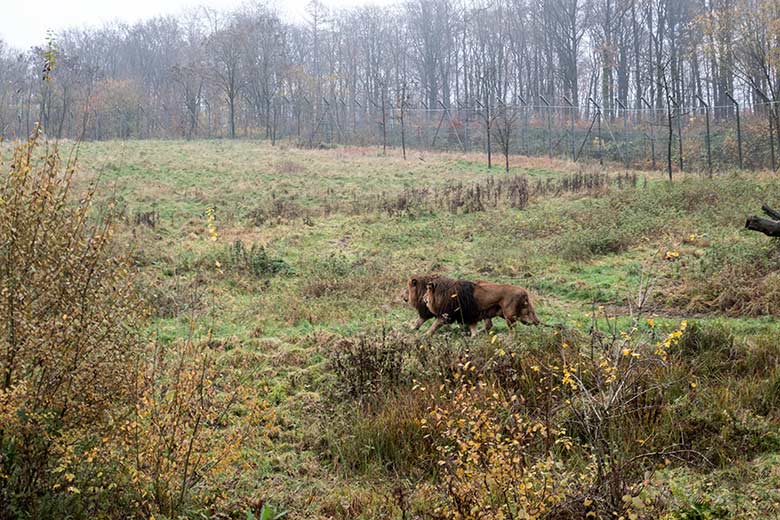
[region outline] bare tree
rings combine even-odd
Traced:
[[[244,80],[241,68],[243,52],[246,47],[244,43],[248,28],[239,17],[234,14],[226,18],[215,12],[210,12],[209,17],[212,27],[212,32],[207,44],[207,57],[213,80],[218,88],[225,96],[229,113],[229,134],[231,138],[236,138],[236,112],[239,95],[244,86]]]

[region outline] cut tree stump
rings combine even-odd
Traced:
[[[762,211],[771,218],[769,219],[757,216],[752,216],[747,219],[745,226],[746,229],[760,232],[771,237],[780,237],[780,212],[777,211],[764,204],[762,206]]]

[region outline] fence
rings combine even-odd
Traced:
[[[726,106],[709,106],[701,99],[696,106],[655,109],[643,100],[644,108],[630,108],[618,100],[607,110],[591,99],[585,106],[574,106],[567,101],[554,105],[542,97],[536,104],[454,107],[397,106],[389,103],[366,106],[337,100],[324,100],[315,105],[306,100],[295,103],[285,99],[274,101],[273,115],[263,133],[272,139],[293,138],[306,147],[332,143],[395,147],[407,149],[476,152],[489,152],[495,161],[508,149],[510,154],[566,158],[576,161],[593,161],[621,163],[627,168],[665,169],[670,160],[675,171],[683,170],[709,172],[737,168],[777,168],[776,147],[780,151],[780,132],[777,127],[777,111],[772,104],[757,105],[746,111],[735,102]]]

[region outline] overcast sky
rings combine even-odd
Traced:
[[[177,14],[188,8],[203,5],[220,9],[227,9],[243,4],[244,0],[0,0],[0,37],[13,47],[24,49],[44,42],[47,29],[60,30],[68,27],[97,26],[108,21],[117,20],[132,22],[163,14]],[[306,0],[269,0],[268,4],[276,7],[286,20],[304,20]],[[323,0],[323,3],[332,8],[368,4],[389,5],[393,0]]]

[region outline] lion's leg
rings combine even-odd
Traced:
[[[439,328],[445,324],[445,322],[439,318],[437,318],[434,322],[431,327],[426,333],[427,337],[435,333]]]
[[[418,318],[414,324],[412,330],[418,330],[426,320],[421,317],[418,317]]]
[[[469,327],[471,332],[471,336],[473,337],[478,335],[478,323],[472,323],[474,324],[470,324]]]
[[[493,325],[492,320],[489,318],[484,321],[485,326],[484,330],[486,333],[490,331],[492,329]]]
[[[504,316],[505,320],[509,329],[513,329],[516,322],[516,317],[508,314]]]

